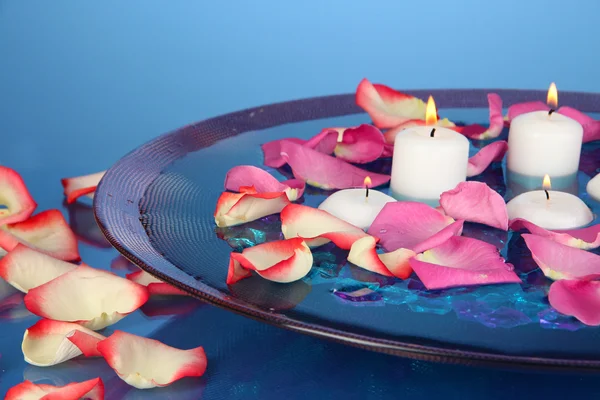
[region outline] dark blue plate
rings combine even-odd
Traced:
[[[276,284],[255,276],[228,287],[225,283],[230,252],[281,237],[278,216],[273,216],[238,227],[220,229],[215,227],[213,213],[216,201],[222,191],[225,173],[233,166],[244,164],[263,165],[260,144],[273,139],[288,137],[310,137],[327,126],[351,126],[370,121],[354,104],[354,95],[341,95],[275,104],[228,114],[185,127],[151,141],[124,157],[108,171],[98,188],[94,202],[95,215],[106,237],[120,252],[147,271],[203,300],[253,318],[285,328],[380,352],[435,361],[502,363],[590,368],[600,368],[600,329],[583,325],[572,318],[560,315],[548,305],[546,295],[550,283],[535,266],[519,234],[502,232],[472,224],[466,225],[464,234],[497,244],[509,262],[513,263],[524,283],[453,289],[427,292],[416,277],[403,281],[388,278],[359,269],[346,263],[346,253],[329,245],[314,251],[315,267],[304,280],[290,284]],[[433,90],[411,92],[422,98],[432,93],[444,117],[467,123],[487,123],[487,90]],[[599,205],[584,197],[585,184],[600,166],[599,145],[587,144],[584,148],[578,181],[572,186],[596,212]],[[591,113],[600,112],[600,94],[561,93],[561,103]],[[485,182],[509,198],[513,188],[505,186],[501,165],[495,165],[476,179]],[[493,90],[501,95],[506,104],[544,99],[545,91]],[[327,192],[309,189],[303,203],[315,206],[326,197]],[[367,166],[371,171],[388,172],[392,160],[381,160]],[[290,172],[283,169],[269,171],[282,178]],[[474,142],[472,151],[485,144]]]

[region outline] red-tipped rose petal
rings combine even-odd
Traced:
[[[395,276],[401,279],[405,279],[409,277],[412,271],[408,260],[417,254],[409,249],[405,249],[401,248],[389,253],[382,254],[378,254],[376,250],[376,239],[371,236],[367,236],[355,241],[350,250],[348,257],[348,261],[364,269],[386,276]]]
[[[469,158],[467,170],[467,177],[472,177],[480,174],[486,170],[491,163],[501,161],[508,149],[508,143],[505,141],[496,141],[480,149],[477,154]]]
[[[258,193],[271,192],[285,192],[290,201],[294,201],[301,197],[305,188],[305,182],[293,179],[284,182],[280,182],[274,177],[266,171],[254,166],[246,165],[241,166],[237,166],[229,170],[225,179],[225,190],[238,192],[241,187],[249,187],[253,186]]]
[[[440,199],[440,204],[446,214],[458,220],[463,220],[483,224],[503,230],[508,230],[508,215],[506,205],[502,196],[493,190],[485,183],[473,181],[466,181],[458,184],[456,188],[441,194]]]
[[[581,124],[583,128],[583,144],[591,141],[600,140],[600,122],[577,110],[567,106],[559,107],[558,113],[562,114],[575,120]]]
[[[243,279],[250,277],[252,275],[250,270],[248,270],[241,266],[240,262],[234,258],[232,253],[230,257],[228,273],[226,280],[226,285],[232,285]]]
[[[337,145],[334,152],[335,156],[346,161],[353,163],[367,163],[378,159],[382,154],[384,150],[384,146],[385,142],[384,137],[380,130],[371,125],[365,124],[352,128],[348,128],[342,131],[341,140]]]
[[[461,133],[470,138],[476,140],[486,140],[498,137],[501,133],[504,127],[504,120],[502,112],[502,100],[498,94],[490,93],[487,95],[489,107],[489,127],[482,132],[479,128],[473,129],[476,125],[462,127]]]
[[[0,276],[14,287],[22,292],[26,293],[31,289],[46,283],[76,268],[77,265],[56,259],[43,253],[41,253],[22,244],[18,244],[14,249],[10,251],[7,255],[0,259]]]
[[[522,236],[532,254],[534,260],[547,278],[554,280],[569,279],[579,279],[588,280],[600,278],[600,256],[590,252],[562,244],[556,242],[546,237],[529,234],[523,234]]]
[[[537,101],[539,102],[529,102],[519,103],[512,105],[508,108],[508,114],[507,116],[509,121],[511,121],[519,115],[536,111],[549,110],[549,107],[545,103]]]
[[[61,182],[63,186],[65,195],[69,204],[75,202],[79,197],[93,193],[106,171],[99,172],[87,175],[62,179]]]
[[[591,250],[600,247],[600,224],[593,225],[585,228],[571,230],[555,231],[547,230],[533,223],[523,219],[515,219],[510,221],[509,228],[516,231],[523,229],[527,229],[532,234],[545,237],[561,244],[585,250]]]
[[[402,248],[413,250],[418,247],[424,242],[454,222],[453,218],[444,215],[430,206],[423,203],[406,201],[396,202],[386,204],[376,218],[367,232],[373,236],[378,237],[383,248],[388,251],[392,251]],[[441,243],[434,243],[433,247]],[[428,249],[418,249],[421,251]]]
[[[41,366],[49,366],[58,364],[81,355],[85,352],[90,353],[94,353],[96,344],[105,337],[76,323],[65,322],[42,319],[25,331],[22,343],[22,350],[25,361],[32,365]],[[74,331],[78,331],[82,335],[86,337],[86,341],[81,341],[81,348],[72,343],[66,336]]]
[[[99,378],[95,378],[87,381],[73,383],[63,386],[54,386],[46,384],[36,384],[27,380],[9,389],[5,396],[5,400],[77,400],[83,399],[90,400],[103,400],[105,391],[103,381]]]
[[[290,202],[285,192],[265,193],[257,193],[253,190],[249,192],[237,193],[225,192],[219,197],[214,215],[215,217],[215,222],[218,227],[224,227],[240,225],[273,214],[277,214]]]
[[[342,220],[337,218],[325,211],[310,207],[296,204],[290,204],[283,209],[280,216],[281,217],[282,231],[286,239],[290,239],[299,237],[305,240],[309,247],[318,247],[331,241],[343,250],[349,250],[355,241],[368,235],[361,229]]]
[[[586,325],[595,326],[600,325],[600,281],[562,280],[560,280],[552,283],[548,294],[549,304],[559,312],[566,315],[574,317]]]
[[[319,152],[303,146],[289,142],[283,142],[281,145],[282,155],[291,168],[296,178],[301,179],[310,185],[324,189],[341,189],[363,187],[365,179],[368,175],[371,179],[373,188],[387,183],[390,179],[390,176],[371,172],[361,169],[342,160]]]
[[[411,119],[425,119],[425,114],[426,104],[422,100],[410,95],[402,93],[383,85],[377,84],[373,84],[364,78],[356,89],[356,104],[365,110],[378,128],[391,128],[399,125]]]
[[[166,345],[158,341],[134,335],[117,330],[110,336],[98,344],[98,349],[109,365],[119,376],[123,380],[130,385],[140,389],[145,389],[160,386],[166,386],[184,377],[198,377],[203,375],[207,366],[207,358],[202,347],[186,350],[177,349]]]
[[[340,132],[345,128],[326,128],[320,132],[320,133],[308,140],[296,138],[289,138],[276,140],[266,143],[261,146],[264,156],[264,165],[269,167],[278,168],[284,165],[286,161],[281,155],[281,143],[287,141],[308,147],[317,151],[327,154],[331,154],[337,145]]]
[[[92,330],[98,330],[115,323],[137,309],[148,300],[149,294],[146,287],[117,276],[109,272],[96,269],[83,265],[45,284],[30,290],[24,299],[27,309],[38,316],[59,321],[76,322]]]
[[[80,259],[76,237],[65,220],[62,214],[59,210],[54,209],[45,211],[35,215],[24,221],[4,226],[0,228],[0,247],[7,251],[13,250],[20,243],[56,258],[67,261],[76,261]]]
[[[293,238],[285,240],[264,243],[259,245],[244,249],[242,253],[231,253],[231,259],[236,261],[245,269],[255,271],[264,278],[275,282],[286,283],[297,281],[307,275],[311,268],[313,263],[313,259],[312,254],[308,246],[302,238]],[[239,280],[244,278],[237,278],[241,275],[234,270],[232,281]]]
[[[74,345],[78,348],[85,357],[101,357],[101,355],[97,349],[97,345],[99,341],[104,339],[106,337],[100,335],[93,331],[89,330],[84,331],[82,326],[79,328],[70,332],[66,334],[66,338]]]
[[[439,246],[418,255],[410,260],[410,264],[415,272],[427,289],[432,290],[461,286],[480,285],[503,283],[520,283],[521,281],[514,271],[512,265],[505,263],[495,246],[479,240],[465,237],[454,236]]]
[[[156,278],[144,270],[140,270],[126,275],[126,278],[141,285],[146,286],[150,295],[182,295],[184,296],[188,294],[175,287]]]
[[[4,206],[0,210],[0,225],[15,223],[25,220],[31,216],[37,206],[26,186],[21,176],[16,171],[0,165],[0,206]]]

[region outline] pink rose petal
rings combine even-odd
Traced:
[[[97,348],[109,365],[121,379],[130,385],[140,389],[146,389],[161,386],[167,386],[183,377],[198,377],[203,375],[207,366],[207,358],[202,347],[186,350],[177,349],[166,345],[156,340],[146,338],[116,330],[110,337],[98,343]]]
[[[99,172],[83,176],[62,179],[61,182],[64,189],[64,193],[67,198],[67,203],[71,204],[76,201],[79,197],[92,194],[95,192],[96,188],[106,171]]]
[[[519,103],[512,105],[508,109],[508,120],[511,121],[519,115],[532,112],[537,111],[549,110],[549,107],[545,103],[537,101],[538,102],[529,102]]]
[[[401,279],[405,279],[409,277],[412,271],[408,260],[417,254],[409,249],[405,249],[401,248],[389,253],[382,254],[378,254],[376,250],[377,240],[371,236],[366,236],[354,242],[350,250],[348,257],[348,261],[364,269],[386,276],[395,276]]]
[[[281,155],[281,143],[286,141],[305,146],[325,154],[332,154],[338,143],[339,132],[344,130],[344,128],[326,128],[320,132],[320,133],[308,140],[293,138],[280,139],[265,143],[261,146],[264,157],[264,165],[269,167],[278,168],[285,165],[286,161]]]
[[[532,234],[548,238],[558,243],[585,250],[591,250],[600,247],[600,224],[596,224],[585,228],[571,230],[555,231],[547,230],[538,226],[533,223],[523,219],[515,219],[510,221],[509,228],[516,231],[523,229],[527,229]]]
[[[434,290],[460,286],[481,285],[504,283],[520,283],[521,281],[514,271],[512,265],[505,263],[495,246],[479,240],[465,237],[454,236],[439,246],[418,255],[410,260],[410,265],[428,290]]]
[[[342,139],[335,148],[334,153],[336,157],[352,163],[366,163],[374,161],[380,157],[384,150],[384,137],[380,130],[371,125],[364,124],[357,127],[344,129],[341,135]]]
[[[74,345],[78,348],[85,357],[100,357],[102,356],[97,349],[97,345],[99,341],[105,339],[105,337],[93,331],[89,330],[85,330],[85,328],[79,325],[79,328],[74,330],[66,334],[66,338]]]
[[[23,221],[29,218],[33,213],[37,205],[28,190],[21,176],[16,171],[0,165],[0,207],[0,225],[10,224]]]
[[[242,193],[236,193],[226,192],[222,193],[218,200],[214,215],[217,227],[224,227],[240,225],[270,215],[279,213],[290,202],[285,192],[263,193],[256,193],[255,188],[241,188]]]
[[[467,170],[467,177],[472,177],[480,174],[486,170],[491,163],[501,161],[508,149],[508,142],[504,141],[496,141],[480,149],[477,154],[469,158]]]
[[[529,234],[523,234],[522,236],[532,254],[534,260],[543,272],[545,276],[553,280],[570,279],[579,279],[588,280],[600,278],[600,256],[590,252],[558,243],[546,237]]]
[[[305,240],[309,247],[318,247],[331,241],[337,246],[345,250],[349,250],[354,242],[359,239],[368,236],[363,230],[336,217],[323,210],[296,204],[290,204],[283,209],[280,216],[281,217],[282,231],[286,239],[290,239],[299,237]]]
[[[281,145],[282,154],[286,161],[291,167],[295,177],[304,181],[309,185],[325,189],[341,189],[363,187],[365,178],[368,176],[372,179],[372,187],[380,186],[386,183],[390,180],[390,176],[371,172],[361,169],[335,157],[330,156],[300,145],[289,142],[283,142]]]
[[[402,248],[421,251],[428,250],[420,248],[420,245],[435,235],[454,222],[453,218],[444,215],[430,206],[423,203],[406,201],[396,202],[386,204],[373,222],[367,233],[371,235],[379,238],[382,247],[388,251],[392,251]],[[442,243],[434,243],[433,247]]]
[[[426,102],[413,96],[402,93],[383,85],[377,84],[373,84],[364,78],[356,89],[356,104],[365,110],[378,128],[391,128],[399,125],[411,119],[425,119]]]
[[[146,286],[150,295],[166,295],[187,296],[187,293],[171,285],[156,278],[144,270],[140,270],[126,275],[126,279],[130,280],[141,285]]]
[[[264,243],[259,245],[244,249],[242,253],[232,253],[231,258],[230,267],[233,271],[229,270],[227,284],[232,284],[246,277],[241,275],[239,268],[256,271],[261,276],[266,279],[276,282],[285,283],[293,282],[301,279],[307,275],[311,268],[313,263],[313,257],[310,249],[303,239],[298,238],[297,238]]]
[[[489,106],[489,128],[483,128],[483,132],[478,125],[469,125],[462,128],[461,133],[470,138],[476,140],[486,140],[498,137],[501,133],[504,127],[504,120],[502,112],[502,100],[498,94],[490,93],[487,95]]]
[[[392,145],[392,150],[396,135],[405,129],[410,127],[417,126],[422,126],[426,125],[426,121],[423,119],[411,119],[403,123],[388,130],[384,133],[384,137],[385,141],[388,145]],[[457,127],[454,123],[450,121],[446,118],[442,119],[439,119],[435,125],[436,126],[445,127],[454,130],[459,130],[463,127]]]
[[[574,317],[586,325],[595,326],[600,325],[600,281],[562,280],[560,280],[552,283],[548,295],[550,305],[559,312],[566,315]]]
[[[473,181],[461,182],[455,189],[443,193],[440,197],[440,204],[446,214],[456,219],[479,223],[504,230],[508,230],[508,215],[505,202],[501,196],[484,183]]]
[[[56,386],[45,384],[36,384],[27,380],[9,389],[5,396],[5,400],[33,400],[37,399],[44,400],[78,400],[82,399],[91,400],[103,400],[105,391],[103,381],[99,378],[95,378],[88,381],[73,383],[63,386]]]
[[[563,106],[558,109],[559,113],[571,118],[575,120],[581,124],[583,128],[583,143],[592,142],[590,141],[600,140],[600,122],[577,110],[567,106]]]
[[[305,182],[294,179],[282,182],[280,182],[274,177],[266,171],[254,166],[246,165],[237,166],[229,170],[225,179],[225,190],[239,192],[242,187],[254,187],[258,193],[272,192],[285,192],[290,201],[294,201],[301,197],[305,188]]]

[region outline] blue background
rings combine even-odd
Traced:
[[[128,151],[162,133],[197,120],[246,107],[297,98],[353,91],[362,77],[400,88],[490,87],[545,89],[554,80],[561,90],[600,91],[600,82],[597,78],[600,3],[596,1],[516,0],[494,1],[461,0],[395,1],[305,0],[301,2],[280,1],[157,1],[42,1],[0,0],[0,163],[21,171],[41,209],[62,207],[60,178],[105,169]],[[36,320],[32,317],[0,321],[0,393],[25,378],[59,384],[101,375],[117,389],[112,398],[241,398],[303,398],[307,396],[381,398],[454,398],[469,393],[474,398],[537,397],[599,390],[595,377],[502,372],[408,361],[351,349],[269,327],[204,305],[186,316],[150,318],[138,313],[123,320],[116,328],[152,336],[182,348],[204,344],[211,360],[206,377],[161,391],[139,392],[119,385],[111,371],[94,361],[84,369],[76,363],[54,368],[31,368],[23,362],[19,347],[22,331]],[[83,261],[106,269],[117,252],[81,245]]]

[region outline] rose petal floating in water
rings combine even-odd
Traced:
[[[281,182],[266,171],[254,166],[248,165],[243,165],[234,167],[228,171],[225,180],[225,190],[239,192],[240,188],[249,187],[254,187],[258,193],[264,193],[285,192],[290,201],[294,201],[302,196],[305,188],[305,184],[302,180],[293,179]]]
[[[10,224],[23,221],[29,218],[33,213],[37,205],[28,190],[21,176],[16,171],[0,165],[0,206],[4,206],[0,210],[0,225]]]
[[[480,174],[486,170],[491,163],[502,161],[503,158],[508,149],[508,143],[505,141],[496,141],[480,149],[478,153],[468,159],[467,177],[472,177]]]
[[[548,111],[550,108],[546,104],[542,102],[537,101],[535,102],[529,102],[519,103],[511,105],[508,109],[508,113],[507,115],[508,121],[511,121],[519,115],[536,111]]]
[[[296,138],[289,138],[276,140],[266,143],[261,146],[263,152],[264,158],[263,164],[268,167],[279,168],[286,164],[286,160],[281,155],[281,143],[287,141],[307,147],[326,154],[332,154],[334,151],[338,143],[338,138],[340,134],[345,128],[326,128],[320,132],[320,133],[308,140]]]
[[[91,400],[104,400],[104,384],[100,378],[95,378],[88,381],[73,383],[63,386],[56,386],[45,384],[35,384],[30,381],[25,381],[9,389],[4,400],[34,400],[38,399],[49,400],[78,400],[82,399]]]
[[[548,298],[551,306],[561,313],[567,315],[572,316],[587,325],[594,326],[600,325],[600,281],[567,280],[563,279],[552,283],[548,294]]]
[[[255,188],[240,188],[243,193],[236,193],[226,192],[222,193],[218,200],[214,215],[216,225],[220,227],[235,226],[259,219],[266,216],[279,213],[290,202],[285,192],[263,193],[256,193]]]
[[[156,278],[144,270],[140,270],[126,275],[127,279],[144,286],[146,286],[150,295],[175,295],[186,296],[187,293],[179,289],[174,286],[160,280]]]
[[[535,224],[524,219],[516,218],[518,219],[510,220],[509,228],[516,231],[524,229],[535,235],[545,237],[561,244],[585,250],[596,249],[594,248],[600,247],[600,224],[596,224],[585,228],[571,230],[555,231],[547,230]]]
[[[384,149],[385,142],[384,137],[380,130],[371,125],[364,124],[357,127],[344,129],[341,134],[341,139],[335,148],[334,153],[336,157],[352,163],[367,163],[376,160],[382,156]]]
[[[409,277],[412,272],[409,261],[416,253],[409,249],[400,248],[392,252],[383,254],[378,254],[376,250],[376,239],[371,236],[366,236],[353,243],[348,256],[348,261],[364,269],[386,276],[395,276],[401,279],[405,279]]]
[[[87,175],[62,179],[61,182],[63,186],[65,195],[69,204],[75,202],[80,197],[86,195],[92,198],[97,186],[103,177],[106,171],[99,172]]]
[[[490,93],[487,95],[489,107],[489,126],[487,129],[477,125],[469,125],[462,127],[458,127],[456,130],[468,137],[475,140],[489,140],[498,137],[501,133],[504,127],[504,120],[502,112],[502,100],[498,94]]]

